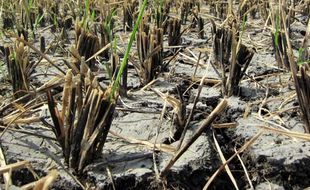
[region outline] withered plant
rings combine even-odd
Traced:
[[[181,5],[180,9],[181,7],[180,13],[181,11],[181,20],[182,24],[186,24],[186,22],[188,19],[188,17],[192,12],[196,4],[197,5],[199,10],[200,8],[200,7],[199,3],[191,0],[183,0],[182,2],[181,0]]]
[[[17,18],[13,15],[17,14],[13,11],[15,7],[14,8],[15,4],[13,3],[2,3],[2,8],[0,12],[1,12],[2,17],[2,21],[1,25],[3,29],[13,29],[17,22]],[[3,11],[4,10],[6,11]]]
[[[187,116],[186,115],[186,104],[183,98],[183,92],[181,91],[181,87],[178,85],[176,89],[178,94],[177,98],[174,97],[163,93],[155,89],[152,90],[156,93],[164,100],[173,107],[173,122],[174,124],[172,129],[170,132],[170,136],[164,139],[163,138],[163,143],[166,144],[170,144],[179,140],[185,128]]]
[[[79,59],[80,59],[80,57],[84,56],[86,60],[95,54],[100,48],[99,49],[100,46],[99,39],[96,34],[92,33],[93,32],[88,31],[81,27],[81,25],[77,22],[75,26],[76,44],[76,51],[77,49]],[[95,62],[96,61],[92,60],[88,62],[87,61],[88,66],[92,69],[96,68],[94,66]],[[80,65],[80,60],[78,60],[77,66],[78,65]]]
[[[310,23],[308,20],[308,24],[306,34],[304,38],[303,45],[303,50],[305,53],[301,54],[297,64],[294,58],[293,52],[290,41],[288,31],[286,31],[285,36],[288,43],[288,49],[287,51],[289,59],[290,69],[294,78],[295,88],[299,104],[303,119],[305,124],[304,129],[306,133],[310,133],[310,111],[309,107],[310,101],[310,66],[309,68],[310,60],[310,45],[308,40],[310,36]],[[285,14],[282,13],[282,20],[284,20]]]
[[[244,1],[240,1],[238,9],[238,13],[239,17],[240,20],[247,19],[248,15],[249,13],[253,19],[254,17],[255,19],[257,12],[258,8],[256,7],[261,3],[258,1],[254,1],[242,0]]]
[[[218,17],[222,19],[226,18],[227,14],[228,3],[226,1],[214,0],[216,1],[212,0],[208,0],[210,1],[206,1],[208,2],[206,3],[210,5],[210,13],[214,15],[216,17]]]
[[[170,18],[168,21],[168,27],[167,25],[168,33],[168,45],[171,46],[177,46],[181,44],[181,20],[176,18]]]
[[[63,89],[61,109],[59,110],[56,102],[51,92],[47,92],[49,110],[54,125],[53,128],[55,135],[62,148],[64,157],[67,164],[77,172],[81,173],[86,165],[90,163],[94,159],[101,154],[112,120],[115,107],[115,102],[114,98],[110,96],[110,87],[103,89],[99,84],[96,77],[92,77],[90,69],[82,62],[81,71],[78,75],[73,75],[72,71],[68,70],[65,77],[64,90]]]
[[[155,8],[154,6],[153,14],[151,15],[155,15],[155,19],[157,28],[163,28],[164,35],[165,34],[167,34],[167,22],[169,18],[169,16],[170,10],[172,6],[172,2],[169,0],[163,0],[161,1],[155,1],[154,4]]]
[[[90,6],[90,2],[86,0],[85,7],[85,12],[83,17],[82,22],[76,22],[75,27],[76,41],[75,39],[76,44],[75,49],[72,49],[72,53],[77,59],[77,66],[79,66],[80,60],[83,55],[87,61],[87,63],[91,70],[96,70],[95,64],[96,60],[91,57],[95,55],[107,59],[109,58],[109,49],[108,44],[112,42],[113,34],[114,19],[113,17],[116,13],[116,9],[111,5],[107,5],[103,2],[101,2],[99,8],[95,7],[95,5]],[[99,10],[100,16],[99,14],[96,18],[95,13]],[[95,23],[94,20],[99,20],[100,24]],[[105,49],[98,54],[99,50]],[[97,31],[99,27],[99,33]],[[87,59],[92,58],[89,60]],[[100,33],[100,35],[97,34]]]
[[[295,78],[295,86],[299,104],[302,114],[303,119],[305,124],[305,127],[304,128],[306,133],[310,133],[310,111],[309,107],[310,101],[310,68],[308,64],[304,64],[299,67],[300,72],[296,72],[296,70],[293,71],[293,74]]]
[[[231,96],[237,94],[239,85],[239,83],[244,75],[255,53],[254,49],[249,48],[242,44],[238,36],[239,35],[238,28],[237,20],[233,18],[234,19],[229,20],[227,26],[224,25],[217,28],[213,20],[212,22],[213,28],[213,53],[216,66],[220,67],[222,72],[221,74],[222,82],[222,92],[224,96]],[[228,76],[225,74],[228,70]]]
[[[269,2],[267,1],[261,0],[263,1],[259,1],[258,6],[258,11],[260,16],[263,20],[267,20],[269,15],[269,7],[270,9],[269,4]]]
[[[135,64],[142,83],[144,85],[148,84],[151,81],[157,76],[161,69],[161,68],[163,61],[163,29],[159,28],[155,26],[150,27],[146,22],[147,22],[147,17],[145,17],[141,25],[140,26],[137,36],[137,46],[140,64],[139,65]]]
[[[253,48],[250,48],[242,44],[241,44],[239,50],[238,48],[236,56],[232,55],[232,59],[236,59],[235,60],[231,60],[231,64],[230,64],[228,80],[227,79],[225,90],[228,96],[232,95],[237,94],[238,90],[239,84],[245,73],[254,55],[255,51]],[[238,47],[237,46],[231,49],[233,49],[233,50]],[[235,44],[232,45],[235,46]]]
[[[29,92],[30,84],[29,85],[29,80],[31,73],[33,70],[32,65],[33,67],[33,62],[30,61],[29,56],[29,51],[25,45],[21,42],[16,41],[14,47],[12,48],[6,47],[5,50],[5,61],[7,65],[9,78],[10,78],[13,90],[15,100],[16,99],[20,97],[21,97]]]
[[[229,59],[230,59],[233,36],[232,29],[232,24],[225,26],[226,25],[220,26],[216,26],[215,22],[211,20],[212,26],[213,46],[213,53],[215,61],[215,64],[220,67],[224,70],[226,70],[226,68],[229,63]]]
[[[80,23],[77,19],[75,25],[75,48],[76,49],[72,48],[72,53],[77,59],[75,64],[76,64],[78,68],[81,62],[81,57],[84,57],[86,61],[87,60],[97,52],[100,48],[100,42],[97,33],[96,25],[94,24],[95,16],[95,8],[92,2],[88,0],[84,1],[84,13],[81,21]],[[95,70],[95,60],[93,59],[87,62],[87,63],[89,67],[93,70]]]
[[[193,18],[191,26],[193,28],[195,28],[197,24],[198,28],[198,35],[200,39],[203,39],[204,37],[204,19],[200,16],[198,16],[198,13],[193,13]]]
[[[55,12],[50,12],[50,13],[53,17],[53,25],[52,30],[54,30],[60,33],[58,37],[62,44],[65,42],[70,44],[70,40],[68,36],[68,32],[74,27],[74,21],[69,11],[59,11],[59,12],[56,16]],[[66,10],[67,8],[66,4],[60,4],[60,5],[55,6],[60,8],[60,10]],[[59,10],[53,10],[57,12]]]
[[[203,18],[199,16],[198,19],[198,35],[200,39],[204,39],[204,19]]]
[[[123,10],[123,24],[124,30],[129,31],[131,31],[133,28],[134,18],[135,10],[138,5],[138,1],[136,0],[126,0],[124,1]]]
[[[285,30],[289,31],[290,21],[289,23],[290,18],[288,17],[285,18],[285,21],[282,21],[281,14],[282,11],[288,11],[284,9],[281,2],[282,0],[277,1],[277,0],[273,1],[275,2],[270,3],[270,10],[272,29],[272,33],[271,31],[273,45],[275,53],[275,57],[279,68],[288,70],[290,69],[287,51],[286,51],[288,47],[285,35]]]
[[[108,5],[107,5],[103,2],[101,2],[101,12],[100,10],[101,21],[99,21],[103,24],[100,24],[100,37],[101,35],[100,44],[100,48],[102,48],[104,47],[111,42],[112,42],[113,38],[114,19],[113,17],[115,16],[116,12],[116,8],[112,6]],[[107,49],[101,53],[101,56],[107,59],[109,58],[109,49]]]

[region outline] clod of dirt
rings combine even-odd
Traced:
[[[310,178],[310,168],[306,166],[310,165],[310,142],[298,139],[292,139],[292,138],[268,132],[265,132],[255,143],[249,151],[243,156],[248,166],[248,170],[253,171],[252,176],[252,181],[255,183],[260,183],[268,181],[284,187],[286,189],[304,188],[310,186],[310,180],[304,180]],[[259,126],[263,126],[267,124],[258,120],[252,116],[247,118],[238,120],[239,125],[235,131],[235,135],[241,139],[248,139],[258,133],[260,129]],[[295,125],[293,130],[298,131],[303,129],[301,122]],[[290,119],[294,121],[294,118]]]

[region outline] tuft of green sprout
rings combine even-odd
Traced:
[[[300,66],[304,65],[305,64],[310,64],[310,59],[308,60],[304,60],[303,61],[302,56],[305,50],[304,48],[299,48],[298,53],[297,65]]]
[[[276,30],[274,34],[274,39],[275,47],[278,48],[279,46],[279,39],[280,25],[280,17],[279,12],[277,12],[276,19]]]

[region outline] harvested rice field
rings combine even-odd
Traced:
[[[304,0],[144,0],[70,0],[66,1],[54,0],[1,1],[0,9],[0,189],[90,189],[107,190],[134,189],[202,190],[211,189],[249,189],[296,190],[310,188],[310,24],[310,0]]]

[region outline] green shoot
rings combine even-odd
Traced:
[[[4,69],[4,62],[2,60],[0,63],[0,74],[2,74]]]
[[[85,30],[86,28],[86,21],[88,17],[89,14],[90,4],[89,0],[85,0],[85,5],[83,18],[82,22],[82,26]]]
[[[243,16],[242,27],[242,35],[244,32],[246,27],[247,17],[246,15]]]
[[[89,0],[85,0],[85,13],[84,11],[85,15],[88,15],[89,14],[90,4]]]
[[[240,46],[242,37],[246,28],[247,18],[246,13],[244,16],[243,14],[242,26],[240,35],[236,50],[238,51]]]
[[[112,82],[113,78],[113,75],[111,67],[110,68],[109,64],[103,64],[106,66],[106,70],[109,76],[109,78]],[[113,41],[112,52],[112,54],[116,54],[117,52],[117,37],[115,37]]]
[[[28,4],[26,1],[27,0],[23,0],[22,2],[25,10],[27,19],[28,21],[26,22],[30,22],[30,13],[31,7],[29,6],[33,3],[32,2],[31,0]]]
[[[116,91],[119,90],[120,83],[121,77],[126,66],[128,59],[130,50],[135,39],[137,30],[138,30],[139,26],[141,21],[147,4],[147,0],[144,0],[142,5],[140,8],[138,17],[136,22],[132,33],[131,34],[129,42],[125,52],[125,54],[119,69],[116,79],[113,84],[110,99],[111,100],[116,97]]]
[[[109,40],[111,43],[112,39],[112,30],[113,26],[111,25],[113,25],[112,20],[113,22],[113,18],[116,14],[116,10],[115,7],[112,11],[107,17],[103,25],[103,26],[105,30],[109,35]]]
[[[300,66],[304,64],[303,60],[302,59],[302,55],[304,51],[304,48],[299,48],[298,53],[297,65]]]
[[[154,4],[155,4],[156,8],[156,21],[157,27],[161,27],[163,20],[163,8],[164,0],[156,0]]]
[[[274,39],[275,47],[278,48],[279,44],[279,39],[280,25],[280,17],[279,12],[277,12],[276,19],[276,30],[274,34]]]
[[[111,66],[107,63],[104,64],[105,68],[105,69],[108,74],[109,79],[112,81],[113,80],[112,77],[113,77],[112,74],[113,76]]]
[[[54,13],[53,18],[53,22],[55,27],[58,28],[58,20],[56,15]]]
[[[310,64],[310,59],[308,60],[302,60],[303,51],[304,53],[305,49],[303,48],[299,48],[298,53],[297,65],[300,66],[304,65],[305,64]]]
[[[40,15],[42,16],[37,16],[34,24],[34,29],[37,30],[38,26],[44,17],[44,14]]]
[[[117,37],[114,38],[113,47],[113,53],[117,53]]]
[[[92,13],[90,18],[90,22],[93,23],[95,18],[95,10],[92,10]]]
[[[28,2],[28,6],[29,10],[32,8],[33,4],[33,0],[29,0]]]

